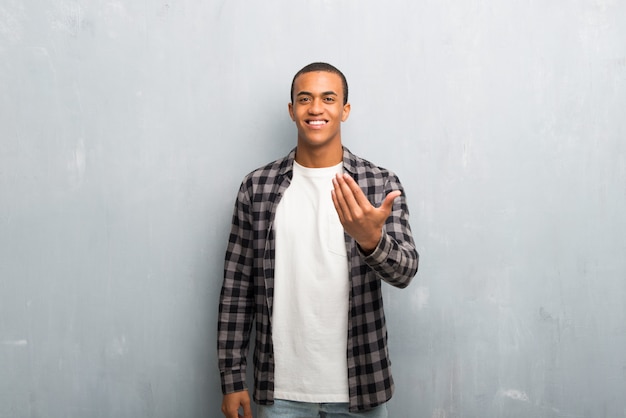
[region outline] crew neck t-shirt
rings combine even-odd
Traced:
[[[349,303],[349,276],[344,231],[331,199],[332,178],[343,171],[342,164],[325,168],[306,168],[294,162],[292,181],[278,204],[274,224],[276,244],[272,333],[274,350],[275,372],[274,398],[279,399],[312,403],[335,402],[348,402],[347,349],[347,331]]]

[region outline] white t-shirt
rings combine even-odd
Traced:
[[[274,398],[304,402],[348,402],[347,351],[347,333],[349,294],[349,278],[344,231],[331,199],[332,180],[336,173],[342,172],[342,164],[326,168],[306,168],[294,162],[292,181],[278,205],[274,222],[276,247],[274,297],[272,323],[272,332],[274,347],[275,375]]]

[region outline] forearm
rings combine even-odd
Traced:
[[[386,185],[385,193],[390,193],[397,190],[401,192],[393,204],[393,208],[382,229],[380,239],[372,252],[362,252],[364,260],[376,273],[381,279],[396,287],[403,288],[409,284],[417,272],[419,261],[419,256],[416,249],[409,222],[409,212],[404,191],[397,177],[393,176]]]
[[[252,324],[254,317],[253,301],[241,287],[237,288],[228,285],[228,278],[223,285],[219,308],[217,344],[218,364],[221,379],[222,391],[225,394],[240,391],[246,389],[246,377],[247,355]]]
[[[412,240],[400,243],[391,235],[383,231],[383,233],[377,247],[371,253],[366,255],[362,253],[365,262],[377,275],[381,279],[398,288],[404,288],[408,286],[418,269],[419,257]]]

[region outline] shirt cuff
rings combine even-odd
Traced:
[[[224,395],[245,390],[247,390],[246,378],[246,374],[245,369],[239,369],[223,372],[221,372],[221,380],[222,392]]]
[[[369,265],[376,265],[384,263],[388,257],[390,252],[392,248],[392,243],[389,236],[383,232],[379,241],[375,249],[369,254],[364,253],[362,249],[358,245],[359,251],[364,258],[364,261]]]

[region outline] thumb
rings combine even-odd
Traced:
[[[390,192],[385,198],[380,207],[384,212],[388,214],[391,212],[394,200],[402,194],[402,192],[398,190],[397,190]]]

